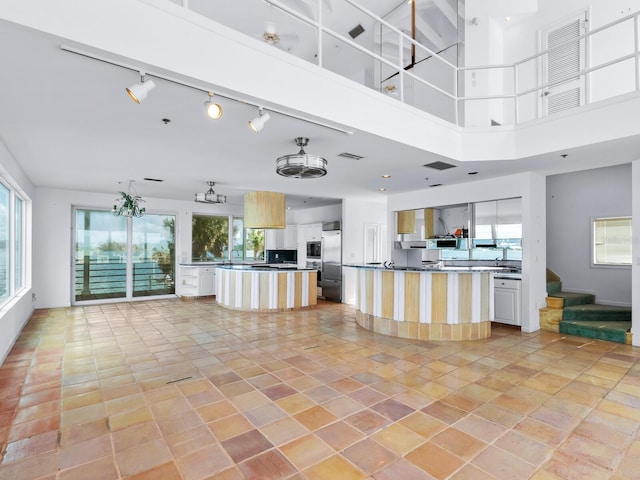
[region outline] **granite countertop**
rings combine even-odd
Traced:
[[[255,265],[247,264],[219,264],[218,268],[235,270],[256,271],[270,271],[274,272],[279,271],[315,271],[316,269],[304,267],[300,268],[295,264],[253,264]]]
[[[386,270],[403,271],[426,272],[445,273],[449,272],[453,273],[460,272],[488,272],[508,278],[513,278],[517,279],[521,277],[521,270],[515,267],[505,266],[493,266],[483,265],[473,266],[463,265],[465,266],[451,265],[427,264],[420,267],[414,267],[398,266],[386,267],[382,264],[373,263],[375,264],[344,264],[345,267]]]

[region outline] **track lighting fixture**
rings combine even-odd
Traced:
[[[151,80],[146,80],[143,72],[140,72],[141,79],[140,83],[134,84],[127,88],[126,87],[126,91],[132,100],[139,104],[144,101],[150,91],[155,87],[155,83]]]
[[[250,121],[249,120],[249,125],[254,132],[257,133],[261,131],[266,123],[270,118],[269,113],[265,112],[264,113],[262,108],[259,109],[259,115]]]
[[[221,118],[223,113],[223,110],[220,104],[214,102],[213,99],[214,94],[212,92],[208,92],[209,99],[204,103],[205,111],[208,117],[215,120]]]

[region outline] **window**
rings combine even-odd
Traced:
[[[193,215],[192,224],[192,261],[196,262],[215,261],[229,261],[229,216],[213,216]]]
[[[592,220],[592,265],[624,266],[630,266],[632,261],[631,252],[631,240],[632,224],[631,217],[610,217],[606,218],[596,218]]]
[[[139,218],[129,218],[113,215],[110,211],[98,210],[75,209],[75,236],[74,301],[79,302],[112,299],[129,299],[136,297],[173,294],[175,290],[174,280],[175,264],[175,216],[167,215],[147,214]]]
[[[192,261],[196,262],[217,261],[233,261],[237,262],[248,261],[263,261],[265,257],[264,242],[264,229],[253,229],[244,227],[244,219],[240,217],[193,215],[192,232]],[[229,242],[230,238],[232,243],[231,256],[229,256]]]
[[[25,202],[13,189],[0,182],[0,303],[7,301],[26,285],[26,281],[24,273],[25,259]]]
[[[10,197],[11,191],[4,185],[0,183],[0,301],[3,301],[11,295],[10,276],[10,223],[11,219],[10,212]]]

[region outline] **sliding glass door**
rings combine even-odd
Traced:
[[[74,264],[73,277],[75,302],[114,299],[129,299],[135,297],[172,294],[175,292],[174,280],[175,276],[175,216],[149,214],[139,218],[116,217],[109,211],[75,209],[74,215],[75,227]]]

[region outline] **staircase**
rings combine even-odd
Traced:
[[[547,269],[547,307],[540,309],[540,321],[542,329],[584,337],[623,343],[631,344],[631,308],[596,304],[595,295],[562,291],[562,283],[559,277]]]

